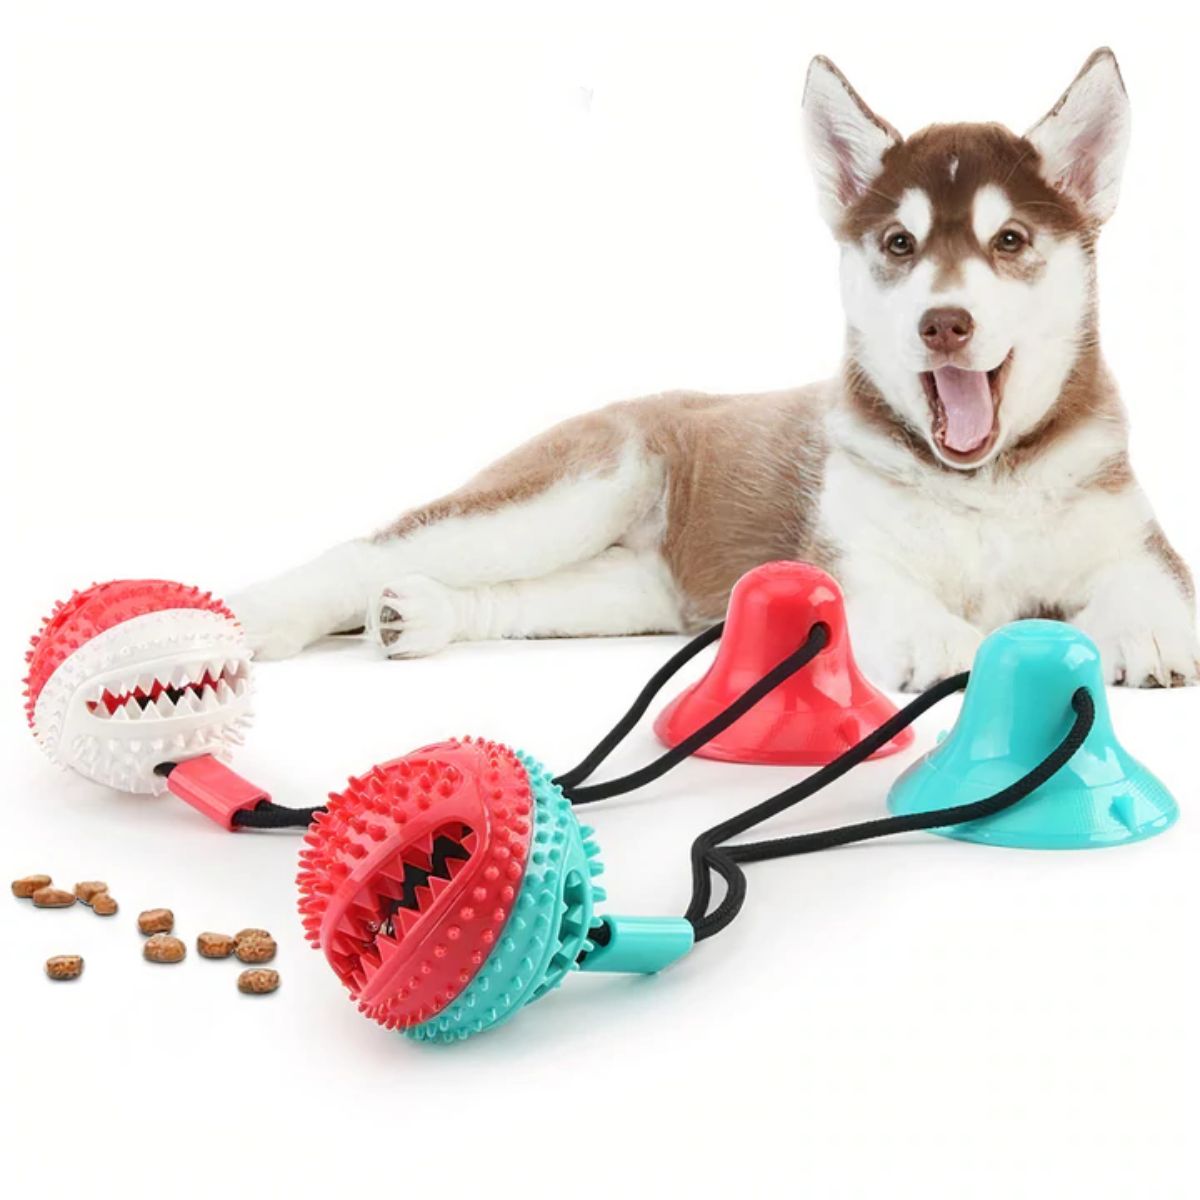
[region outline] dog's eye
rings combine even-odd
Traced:
[[[915,250],[915,242],[911,235],[904,231],[898,231],[893,233],[886,239],[885,248],[888,254],[901,258],[911,256]]]
[[[1019,228],[1010,226],[1001,230],[996,236],[994,243],[996,249],[1005,254],[1015,254],[1024,248],[1028,241],[1028,236]]]

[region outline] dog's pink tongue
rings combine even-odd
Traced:
[[[967,453],[980,447],[992,432],[994,412],[990,386],[986,372],[965,370],[947,364],[934,371],[935,386],[945,414],[944,443],[949,449],[961,453]]]

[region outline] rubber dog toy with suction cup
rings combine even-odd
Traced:
[[[571,806],[632,790],[661,775],[724,730],[812,660],[828,642],[828,629],[817,621],[780,661],[654,763],[621,779],[587,788],[582,783],[618,744],[677,670],[722,634],[720,625],[693,640],[658,672],[619,723],[578,767],[553,780],[537,760],[496,743],[466,739],[437,744],[374,768],[329,799],[327,811],[316,813],[301,856],[300,909],[308,935],[367,1016],[419,1040],[453,1041],[492,1028],[559,985],[572,969],[654,973],[687,952],[694,941],[693,926],[686,918],[596,916],[595,905],[606,896],[592,881],[602,871],[591,829],[579,825]]]
[[[630,918],[596,915],[605,893],[592,882],[601,869],[591,830],[578,824],[571,801],[579,798],[530,757],[493,742],[466,739],[433,745],[373,769],[330,797],[328,810],[317,814],[301,857],[299,905],[308,938],[319,948],[364,1014],[417,1040],[452,1042],[493,1028],[557,987],[572,970],[656,973],[732,922],[747,894],[743,863],[993,815],[1017,804],[1064,767],[1086,738],[1096,714],[1086,687],[1070,698],[1074,716],[1065,735],[1034,768],[993,795],[934,812],[900,816],[759,843],[729,845],[729,840],[811,795],[854,765],[867,760],[934,702],[963,688],[966,677],[956,677],[915,701],[821,772],[702,834],[692,848],[693,898],[683,917]],[[727,892],[712,906],[713,875],[724,878]]]
[[[466,739],[433,745],[373,769],[334,795],[309,832],[299,875],[300,908],[307,933],[366,1015],[415,1039],[450,1042],[493,1028],[554,988],[574,969],[654,973],[726,927],[740,911],[748,889],[743,864],[905,832],[1002,819],[1059,781],[1099,727],[1095,680],[1076,678],[1039,713],[1044,729],[1039,755],[992,774],[986,794],[967,797],[954,793],[943,807],[756,843],[733,840],[803,800],[890,745],[935,703],[967,687],[968,674],[945,680],[892,716],[816,773],[698,836],[692,848],[693,894],[683,917],[620,918],[595,913],[604,893],[591,882],[601,869],[591,830],[577,824],[575,806],[641,787],[729,728],[756,704],[822,653],[830,630],[818,622],[802,644],[697,730],[649,766],[607,783],[585,786],[585,780],[627,734],[674,672],[718,636],[703,633],[659,671],[622,719],[578,767],[552,779],[538,761],[493,742]],[[724,894],[714,903],[713,880],[724,880]]]
[[[25,693],[27,718],[36,738],[53,760],[97,782],[125,792],[155,794],[170,790],[229,828],[235,812],[258,805],[270,798],[222,765],[241,741],[250,718],[251,656],[238,623],[226,605],[195,588],[163,580],[124,580],[97,584],[57,604],[30,645]]]

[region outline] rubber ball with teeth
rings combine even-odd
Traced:
[[[592,950],[604,927],[593,907],[606,896],[592,880],[602,872],[597,846],[541,763],[497,743],[466,738],[433,745],[377,767],[331,796],[327,811],[317,815],[301,853],[300,908],[308,939],[320,949],[363,1013],[418,1040],[452,1041],[494,1027],[551,990]]]
[[[163,793],[167,780],[154,769],[162,763],[210,757],[223,760],[242,742],[250,711],[250,653],[235,617],[224,604],[196,588],[163,580],[120,580],[95,585],[56,605],[30,644],[25,692],[26,716],[36,737],[52,759],[98,782],[128,792]]]

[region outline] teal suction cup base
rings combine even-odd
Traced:
[[[1018,620],[986,637],[976,656],[958,720],[943,742],[900,775],[888,797],[888,808],[899,815],[936,811],[997,794],[1035,768],[1068,730],[1072,697],[1078,688],[1087,688],[1097,712],[1090,733],[1067,764],[1029,796],[995,815],[934,830],[947,838],[1035,850],[1088,850],[1100,846],[1123,846],[1169,829],[1181,813],[1169,791],[1119,743],[1112,727],[1098,648],[1082,631],[1055,620]]]
[[[1150,838],[1169,829],[1179,817],[1178,805],[1162,784],[1140,765],[1141,778],[1128,780],[1125,785],[1096,790],[1048,785],[1008,810],[982,820],[938,828],[931,832],[957,840],[1013,848],[1052,850],[1094,849],[1127,844]],[[887,801],[890,811],[898,815],[922,812],[944,805],[945,789],[918,776],[937,773],[935,768],[925,773],[915,769],[898,781]],[[954,789],[957,804],[986,796],[1012,782],[1011,776],[993,785],[966,788],[960,780]],[[917,763],[916,768],[928,767],[928,763]]]
[[[1139,841],[1165,831],[1178,819],[1178,806],[1164,785],[1122,746],[1113,731],[1098,648],[1081,630],[1060,622],[1030,619],[1005,626],[986,637],[977,654],[957,723],[943,741],[896,780],[887,800],[890,811],[900,815],[932,812],[996,795],[1034,769],[1065,733],[1071,721],[1071,697],[1080,686],[1088,689],[1095,707],[1095,721],[1088,736],[1069,762],[1031,795],[992,816],[935,830],[944,837],[999,846],[1059,850],[1107,847]]]

